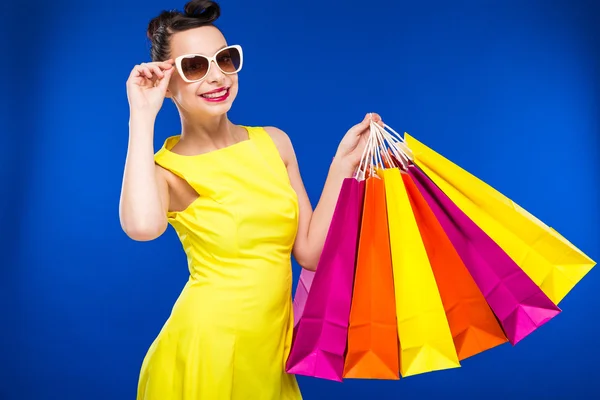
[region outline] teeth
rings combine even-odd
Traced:
[[[202,97],[209,98],[215,98],[224,96],[227,92],[227,90],[224,90],[219,92],[207,94],[203,94]]]

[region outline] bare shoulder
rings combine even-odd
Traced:
[[[279,151],[281,156],[284,161],[286,165],[295,158],[293,145],[290,138],[287,133],[279,128],[272,126],[265,126],[264,129],[269,135],[272,139]]]

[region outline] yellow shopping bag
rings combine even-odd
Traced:
[[[405,132],[404,137],[416,164],[444,193],[511,257],[554,303],[558,304],[589,271],[597,264],[557,232],[495,189],[426,146]]]
[[[400,170],[396,167],[377,171],[384,180],[388,217],[389,231],[395,296],[400,358],[400,372],[403,377],[438,370],[460,367],[460,365],[449,325],[433,271],[426,251]]]

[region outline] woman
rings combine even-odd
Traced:
[[[350,129],[340,143],[332,163],[318,206],[313,210],[303,184],[292,144],[286,133],[276,127],[252,127],[233,124],[226,116],[238,92],[238,75],[243,63],[243,52],[240,46],[230,46],[214,23],[221,13],[215,1],[195,0],[186,4],[184,12],[164,11],[149,23],[152,62],[135,65],[126,84],[130,108],[129,141],[120,202],[120,218],[123,230],[134,240],[146,241],[158,238],[170,223],[177,232],[187,256],[190,276],[167,321],[151,346],[142,364],[138,388],[138,400],[231,399],[276,400],[302,398],[295,377],[285,373],[284,366],[291,343],[293,323],[291,292],[291,254],[303,268],[315,271],[343,180],[353,175],[363,151],[369,126],[369,116]],[[153,134],[154,122],[165,97],[170,98],[179,110],[182,128],[181,134],[167,139],[161,149],[154,155]]]

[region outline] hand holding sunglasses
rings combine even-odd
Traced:
[[[127,91],[130,109],[148,110],[157,114],[162,105],[169,81],[175,68],[183,80],[188,83],[198,82],[206,78],[213,64],[224,74],[236,74],[242,69],[243,61],[243,53],[240,45],[231,45],[219,50],[211,57],[199,54],[188,54],[182,55],[173,60],[168,60],[160,62],[143,63],[134,67],[127,82]]]
[[[163,103],[168,84],[172,75],[175,70],[173,60],[169,60],[162,62],[157,62],[143,63],[134,67],[131,72],[126,84],[128,100],[131,110],[146,111],[154,115],[158,113]]]

